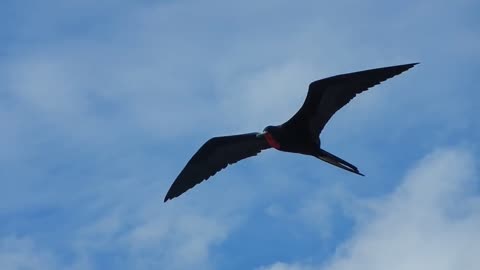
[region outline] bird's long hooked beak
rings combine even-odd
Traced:
[[[268,132],[264,131],[260,133],[257,133],[256,137],[259,138],[263,136]]]

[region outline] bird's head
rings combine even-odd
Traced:
[[[273,126],[268,126],[264,128],[263,132],[274,133],[277,127]]]
[[[268,126],[264,128],[263,133],[268,133],[275,137],[279,137],[281,135],[282,131],[280,126]]]

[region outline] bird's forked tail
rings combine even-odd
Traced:
[[[322,160],[335,166],[351,172],[359,175],[364,176],[364,174],[360,173],[357,167],[342,159],[322,149],[319,149],[319,153],[316,157]]]

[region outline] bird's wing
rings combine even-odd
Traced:
[[[191,188],[212,176],[219,171],[234,163],[246,158],[257,155],[261,151],[270,147],[263,134],[257,133],[248,133],[239,135],[216,137],[209,140],[196,152],[177,177],[167,193],[164,201],[174,198],[182,194]]]
[[[312,136],[318,137],[324,127],[333,114],[345,105],[358,94],[413,67],[418,63],[400,65],[373,69],[339,75],[315,81],[310,84],[307,96],[302,106],[296,114],[289,120],[282,125],[287,128],[308,128]]]

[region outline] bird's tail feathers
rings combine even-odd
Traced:
[[[322,160],[335,166],[351,172],[359,175],[364,176],[364,174],[360,173],[357,167],[346,161],[322,149],[321,148],[319,153],[316,157]]]

